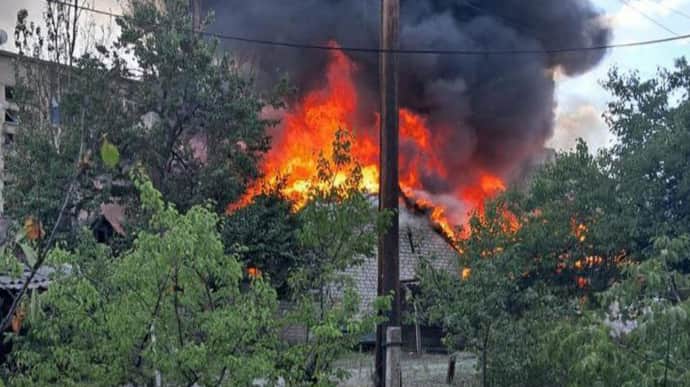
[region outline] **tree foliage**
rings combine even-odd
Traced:
[[[459,244],[463,254],[460,264],[468,269],[464,280],[425,268],[421,282],[429,320],[442,323],[449,333],[448,345],[457,349],[460,344],[479,353],[480,375],[484,385],[652,386],[656,385],[681,386],[689,383],[688,289],[690,257],[688,253],[690,176],[686,164],[690,160],[688,66],[682,58],[673,70],[662,70],[655,79],[641,80],[637,74],[622,74],[613,68],[604,86],[615,96],[604,116],[619,142],[594,156],[581,140],[573,151],[562,153],[535,176],[527,192],[511,192],[502,196],[470,221],[470,237]],[[520,227],[510,230],[505,219],[516,218]],[[456,335],[464,340],[451,340]]]
[[[66,188],[75,179],[76,189],[68,203],[67,214],[59,230],[66,236],[74,237],[82,225],[96,223],[102,204],[115,203],[136,209],[136,192],[127,181],[127,172],[137,163],[143,165],[156,187],[181,210],[212,200],[220,212],[243,191],[246,181],[255,176],[257,160],[268,145],[265,128],[273,123],[260,118],[260,112],[268,104],[279,103],[276,98],[263,96],[255,92],[251,79],[239,69],[229,55],[219,51],[217,43],[193,31],[187,0],[166,0],[160,9],[151,2],[132,1],[125,16],[116,19],[121,33],[114,43],[94,46],[79,58],[66,44],[65,28],[44,30],[29,20],[25,10],[20,13],[16,30],[17,41],[21,49],[17,64],[17,103],[20,108],[21,121],[13,151],[5,167],[13,177],[6,188],[8,216],[20,220],[32,215],[50,228],[56,220]],[[72,6],[49,3],[45,25],[55,24],[51,18],[62,20],[74,16]],[[128,220],[136,226],[136,211],[128,211]],[[77,28],[77,19],[68,25]]]
[[[298,235],[299,231],[302,226],[299,216],[292,210],[290,202],[283,197],[278,190],[270,189],[265,193],[254,198],[251,204],[232,213],[223,222],[222,235],[228,251],[238,254],[245,266],[257,268],[261,272],[268,276],[273,287],[278,290],[280,297],[285,298],[289,293],[288,279],[291,271],[302,263],[303,251]]]
[[[51,288],[39,298],[38,313],[26,321],[27,335],[12,338],[16,345],[5,370],[5,380],[18,385],[152,385],[161,380],[172,385],[249,385],[261,378],[272,384],[282,377],[289,385],[333,385],[345,374],[332,363],[375,326],[375,313],[365,313],[343,270],[374,250],[374,231],[384,220],[360,188],[361,170],[350,157],[350,142],[344,131],[338,134],[333,153],[320,158],[318,183],[310,188],[308,204],[297,213],[282,199],[268,195],[242,213],[221,221],[219,215],[257,173],[256,163],[268,144],[265,129],[274,122],[263,120],[259,114],[267,104],[280,104],[276,98],[255,93],[251,80],[242,73],[229,56],[217,52],[217,43],[193,31],[185,0],[166,0],[160,9],[151,2],[131,1],[127,13],[116,21],[122,32],[114,44],[96,45],[80,58],[70,51],[70,67],[45,53],[43,32],[22,13],[16,30],[23,49],[18,60],[18,104],[22,109],[21,126],[7,167],[13,176],[6,196],[11,217],[29,221],[30,236],[53,228],[60,248],[38,241],[49,266],[60,268]],[[49,83],[33,84],[32,64],[58,67],[60,88],[45,96]],[[293,346],[280,340],[280,329],[296,324],[309,330],[304,342]],[[289,289],[289,311],[282,315],[274,289]],[[104,234],[95,231],[95,240],[84,228],[105,222],[110,225]],[[250,280],[244,273],[246,264],[258,265],[262,274]],[[55,7],[59,19],[72,9]],[[114,241],[106,236],[125,234]]]
[[[318,256],[321,260],[300,257],[301,264],[290,267],[288,282],[292,295],[287,313],[279,308],[276,292],[263,278],[270,279],[270,275],[246,276],[238,253],[249,249],[237,244],[230,249],[224,246],[218,227],[220,220],[210,205],[196,205],[182,215],[172,203],[166,203],[151,181],[135,169],[133,177],[147,222],[134,232],[136,238],[127,250],[119,252],[97,242],[85,231],[75,250],[57,248],[50,253],[47,264],[58,269],[58,274],[47,293],[39,297],[41,305],[26,323],[26,335],[14,337],[17,347],[10,359],[5,377],[15,385],[89,385],[118,384],[149,385],[159,379],[174,385],[248,385],[258,380],[274,382],[280,379],[293,386],[333,386],[347,374],[334,366],[333,362],[355,345],[363,334],[372,330],[378,320],[376,312],[385,308],[386,300],[377,300],[370,312],[362,310],[358,296],[347,279],[346,268],[357,263],[361,254],[372,254],[374,237],[362,237],[362,233],[383,224],[383,218],[360,189],[357,165],[350,158],[347,138],[342,134],[335,140],[333,158],[322,157],[319,184],[314,186],[309,204],[300,214],[300,227],[295,229],[301,251],[333,253]],[[290,344],[280,338],[281,329],[293,326],[305,327],[308,333],[303,342]],[[335,173],[345,177],[344,183],[335,181]],[[338,266],[325,261],[337,257]]]
[[[295,306],[287,316],[287,321],[300,324],[306,328],[310,337],[304,342],[291,347],[285,353],[285,360],[291,369],[299,370],[289,382],[290,385],[307,385],[330,386],[346,376],[344,372],[333,367],[333,363],[350,349],[354,348],[364,334],[372,331],[380,318],[376,315],[388,306],[390,298],[386,297],[374,300],[374,305],[363,305],[347,269],[361,263],[364,257],[373,255],[376,244],[376,231],[387,225],[389,216],[378,211],[362,187],[361,167],[351,156],[351,132],[339,129],[333,142],[330,154],[321,154],[318,163],[318,179],[307,189],[308,203],[297,213],[300,224],[297,234],[302,254],[297,265],[290,269],[288,280],[292,302]]]
[[[109,249],[86,236],[77,251],[57,249],[50,253],[49,264],[67,269],[41,298],[41,313],[29,321],[28,336],[18,338],[19,348],[15,356],[10,381],[17,385],[123,385],[129,383],[146,386],[160,376],[167,384],[248,385],[256,378],[275,375],[275,353],[277,336],[275,292],[260,280],[244,282],[242,268],[236,256],[226,256],[217,228],[218,218],[209,207],[195,206],[182,215],[173,205],[164,202],[149,180],[139,177],[135,184],[141,192],[141,203],[151,214],[147,227],[138,232],[131,250],[120,256],[113,256]]]

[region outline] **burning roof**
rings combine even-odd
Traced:
[[[265,157],[261,166],[264,178],[256,181],[241,200],[229,206],[230,211],[248,204],[267,185],[284,184],[283,194],[294,202],[298,208],[305,203],[309,186],[314,183],[317,177],[318,154],[328,152],[339,128],[354,130],[353,156],[363,165],[362,189],[372,193],[377,192],[379,181],[377,124],[357,130],[357,114],[361,103],[354,79],[358,67],[342,52],[333,51],[327,70],[327,83],[322,87],[313,90],[283,113],[282,122],[273,132],[273,147]],[[434,151],[434,138],[426,117],[401,108],[400,116],[401,147],[414,150],[400,153],[400,185],[408,206],[427,213],[437,226],[451,239],[455,239],[453,225],[463,223],[468,211],[481,206],[484,200],[504,190],[506,186],[502,179],[487,172],[475,173],[475,179],[457,187],[452,191],[437,196],[425,189],[422,177],[430,172],[448,179],[451,175]],[[374,117],[376,122],[376,113],[370,112]]]
[[[525,162],[542,150],[553,129],[555,72],[570,75],[585,72],[599,62],[605,52],[594,50],[581,53],[550,53],[510,56],[400,55],[400,184],[404,193],[414,204],[429,208],[439,224],[463,224],[468,211],[478,207],[483,200],[496,194],[520,174]],[[378,55],[367,53],[326,52],[235,43],[226,43],[240,62],[247,62],[256,71],[259,84],[270,86],[286,73],[298,90],[286,110],[278,113],[283,122],[271,131],[272,149],[266,156],[262,169],[265,176],[235,207],[248,203],[263,183],[289,174],[286,192],[299,202],[314,170],[318,153],[328,149],[337,129],[353,130],[356,140],[352,151],[364,167],[364,188],[373,192],[378,189]],[[540,49],[600,45],[609,42],[610,30],[588,0],[570,0],[537,2],[516,0],[452,1],[432,0],[403,0],[401,7],[401,46],[406,48],[487,50],[492,49]],[[216,13],[213,30],[228,34],[270,40],[368,47],[376,47],[378,43],[378,3],[367,0],[311,0],[296,2],[269,0],[254,2],[239,0],[209,2]]]

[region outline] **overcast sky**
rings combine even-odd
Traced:
[[[653,76],[658,67],[670,67],[674,59],[687,53],[690,41],[678,41],[660,45],[620,49],[612,51],[598,67],[586,74],[575,78],[559,79],[557,96],[558,102],[556,131],[548,145],[560,149],[571,148],[579,136],[585,138],[595,149],[610,144],[613,139],[602,121],[601,117],[609,97],[600,85],[611,66],[616,66],[623,70],[638,70],[642,76]],[[606,15],[614,30],[614,43],[620,43],[661,38],[671,36],[671,32],[678,34],[690,34],[690,0],[627,0],[634,8],[625,5],[623,0],[592,0],[596,6],[605,11]],[[45,0],[0,0],[0,28],[12,35],[17,12],[20,8],[27,8],[31,14],[38,19],[45,4]],[[86,19],[91,31],[95,31],[102,36],[112,34],[112,20],[105,16],[89,15]],[[90,0],[96,8],[111,11],[117,13],[121,11],[120,0]],[[11,41],[3,45],[0,49],[13,50],[13,45]],[[647,17],[651,18],[664,27],[651,22]]]

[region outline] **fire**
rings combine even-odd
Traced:
[[[228,208],[229,212],[245,206],[267,186],[274,186],[282,181],[282,193],[292,201],[296,208],[301,208],[306,202],[306,194],[316,179],[317,163],[319,152],[328,152],[338,129],[348,129],[353,127],[352,117],[357,105],[357,95],[355,87],[348,75],[355,71],[355,65],[341,52],[335,51],[327,71],[327,87],[312,91],[306,95],[301,103],[285,113],[282,124],[277,133],[273,133],[272,150],[265,155],[261,167],[263,178],[255,182],[238,202],[231,204]],[[367,165],[363,167],[363,188],[371,192],[378,192],[378,171],[375,166]],[[362,152],[374,156],[378,145],[369,141],[361,141],[354,148],[357,153],[353,155],[359,159]]]
[[[580,243],[585,242],[587,237],[588,227],[584,224],[585,223],[575,224],[573,220],[573,233]]]
[[[472,203],[475,208],[483,208],[484,203],[487,198],[495,195],[505,190],[506,188],[505,183],[498,177],[487,174],[481,174],[480,177],[478,186],[464,187],[462,188],[460,193],[465,201]]]
[[[252,266],[248,266],[246,271],[248,277],[253,279],[260,278],[262,275],[262,271],[256,267]]]
[[[312,90],[284,113],[281,124],[272,134],[273,142],[271,150],[266,154],[261,165],[262,178],[254,182],[240,200],[227,207],[228,214],[247,205],[267,187],[281,186],[281,193],[291,200],[296,211],[306,204],[308,191],[316,182],[317,163],[319,154],[328,157],[337,130],[354,130],[352,156],[361,164],[363,174],[362,189],[375,194],[379,189],[378,150],[378,116],[373,110],[368,120],[370,126],[356,130],[363,120],[356,120],[362,109],[354,79],[358,67],[342,51],[333,51],[326,72],[326,81],[323,87]],[[403,107],[399,112],[400,126],[400,187],[406,202],[427,215],[438,230],[451,241],[456,241],[461,237],[456,230],[456,226],[466,220],[468,212],[474,209],[481,209],[485,200],[505,190],[505,183],[499,177],[483,171],[475,171],[475,182],[457,189],[453,196],[454,203],[463,203],[452,206],[425,191],[421,171],[433,171],[434,175],[441,178],[448,177],[449,172],[434,151],[438,137],[434,137],[427,118]]]

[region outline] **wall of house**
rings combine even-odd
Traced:
[[[453,272],[457,272],[457,262],[458,254],[448,243],[444,238],[435,231],[425,216],[415,215],[403,207],[400,216],[400,282],[414,282],[417,278],[417,270],[421,259],[429,260],[432,266],[436,268]],[[365,257],[361,265],[349,268],[346,272],[352,277],[361,299],[361,306],[363,310],[370,310],[377,293],[377,253],[370,257]]]
[[[457,265],[458,253],[448,243],[445,239],[434,230],[426,216],[413,214],[403,206],[400,210],[400,274],[401,287],[404,283],[414,283],[417,279],[417,272],[421,259],[428,260],[434,268],[458,274]],[[351,267],[344,272],[352,278],[355,287],[360,297],[360,310],[365,313],[373,310],[373,303],[377,295],[377,253],[370,256],[364,257],[360,265]],[[293,325],[285,328],[281,333],[283,340],[292,343],[302,342],[306,339],[307,331],[304,326]],[[439,341],[440,337],[433,327],[424,327],[434,331],[426,339],[424,347],[430,347],[426,343],[430,341],[435,342]],[[330,288],[332,297],[337,299],[342,293],[342,289]],[[284,301],[280,306],[281,313],[287,312],[292,305]],[[404,338],[409,347],[414,340],[412,336],[408,334],[409,338]]]

